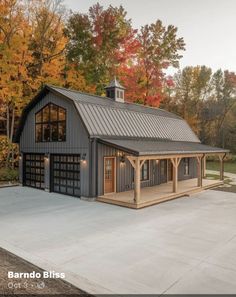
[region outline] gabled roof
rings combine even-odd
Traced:
[[[43,89],[26,107],[23,112],[20,124],[16,136],[15,141],[18,142],[26,120],[27,115],[30,111],[48,92],[52,92],[57,95],[72,101],[78,111],[81,118],[90,137],[97,137],[99,138],[106,137],[152,139],[189,142],[200,142],[185,120],[174,114],[158,108],[147,107],[139,104],[125,103],[117,102],[110,98],[93,95],[54,86],[46,85]]]

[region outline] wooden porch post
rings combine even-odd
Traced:
[[[173,192],[176,193],[177,193],[178,189],[178,167],[181,160],[181,158],[171,158],[171,160],[173,167]]]
[[[220,180],[223,181],[224,179],[224,161],[225,155],[219,155],[220,163]]]
[[[138,157],[135,162],[134,175],[134,200],[137,204],[140,200],[140,161]]]
[[[142,160],[139,159],[139,157],[134,158],[136,159],[132,159],[128,157],[127,157],[134,169],[134,201],[135,203],[139,203],[141,195],[140,196],[141,189],[140,184],[141,186],[140,179],[140,172],[143,165],[146,159]]]
[[[203,169],[202,167],[203,174],[203,178],[207,177],[206,176],[206,155],[204,155],[203,160]]]
[[[197,166],[198,180],[197,185],[198,187],[202,187],[202,174],[203,176],[202,171],[202,162],[203,158],[202,156],[198,156],[196,157],[197,161]]]

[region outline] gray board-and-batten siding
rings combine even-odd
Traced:
[[[120,158],[118,155],[119,150],[104,144],[98,143],[98,170],[97,179],[98,191],[97,195],[104,195],[104,157],[116,157],[116,191],[121,192],[130,190],[134,188],[133,177],[133,168],[129,161],[126,159],[124,164],[120,163]],[[150,160],[149,173],[149,181],[141,181],[141,187],[146,187],[158,185],[167,182],[167,160],[162,160],[157,163],[156,160]],[[184,176],[184,161],[182,158],[178,171],[178,180],[182,180],[197,177],[197,173],[196,158],[190,158],[189,171],[189,175]],[[164,168],[165,172],[163,176],[161,174],[161,166],[162,161],[164,164]]]
[[[64,154],[86,154],[86,164],[81,164],[80,177],[81,195],[85,196],[89,196],[89,176],[90,156],[90,152],[89,147],[90,147],[88,135],[79,117],[78,112],[75,108],[71,100],[62,98],[50,92],[36,104],[27,116],[25,124],[20,139],[20,151],[24,153]],[[60,142],[35,142],[35,113],[49,103],[53,103],[62,107],[66,109],[66,141]],[[49,166],[45,166],[45,188],[49,189],[50,175],[49,177],[50,171],[48,167]],[[20,172],[20,179],[22,183],[22,169]]]

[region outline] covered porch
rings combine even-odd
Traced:
[[[180,197],[185,196],[207,189],[219,186],[224,183],[224,159],[226,155],[226,152],[209,152],[207,153],[186,153],[171,155],[173,154],[155,154],[142,156],[126,155],[125,157],[131,164],[134,170],[134,176],[133,189],[128,191],[111,193],[100,196],[97,199],[98,201],[137,209],[149,206]],[[140,176],[143,164],[148,160],[155,160],[155,162],[160,162],[161,160],[165,160],[171,164],[171,171],[167,172],[167,176],[171,174],[171,180],[167,177],[166,182],[153,186],[145,187],[141,187],[141,176]],[[183,180],[179,180],[178,173],[179,175],[179,164],[183,158],[192,158],[196,159],[197,177]],[[219,179],[210,180],[206,178],[206,158],[210,155],[218,156],[220,165]]]
[[[224,159],[229,151],[224,149],[209,146],[199,143],[187,142],[134,140],[117,140],[107,139],[101,142],[124,151],[121,159],[126,160],[132,165],[134,174],[133,185],[132,190],[111,193],[99,196],[97,199],[99,201],[138,209],[165,201],[192,194],[203,190],[222,185],[224,181]],[[141,176],[142,168],[146,161],[162,162],[164,160],[171,165],[166,173],[167,177],[165,182],[160,182],[160,184],[146,187],[141,187]],[[206,158],[211,155],[218,156],[220,166],[219,179],[210,180],[206,178]],[[179,166],[182,159],[191,159],[195,159],[196,175],[182,180],[179,174]]]
[[[196,186],[198,181],[196,177],[192,179],[184,180],[178,182],[178,192],[175,193],[171,190],[173,186],[173,182],[171,181],[155,186],[149,187],[145,187],[140,189],[140,199],[138,203],[135,202],[134,197],[134,191],[132,190],[123,192],[107,194],[97,198],[97,201],[113,204],[126,207],[131,208],[137,209],[149,206],[163,202],[181,197],[186,196],[186,197],[192,194],[211,188],[216,187],[223,184],[223,181],[219,180],[213,180],[203,179],[201,187]]]

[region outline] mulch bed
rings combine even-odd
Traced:
[[[8,279],[8,271],[29,273],[33,271],[38,272],[42,274],[43,270],[36,266],[13,254],[1,248],[0,249],[0,296],[39,296],[57,295],[58,296],[92,296],[88,294],[62,279],[47,279],[43,278],[35,279]],[[10,287],[14,284],[15,288],[8,288]]]

